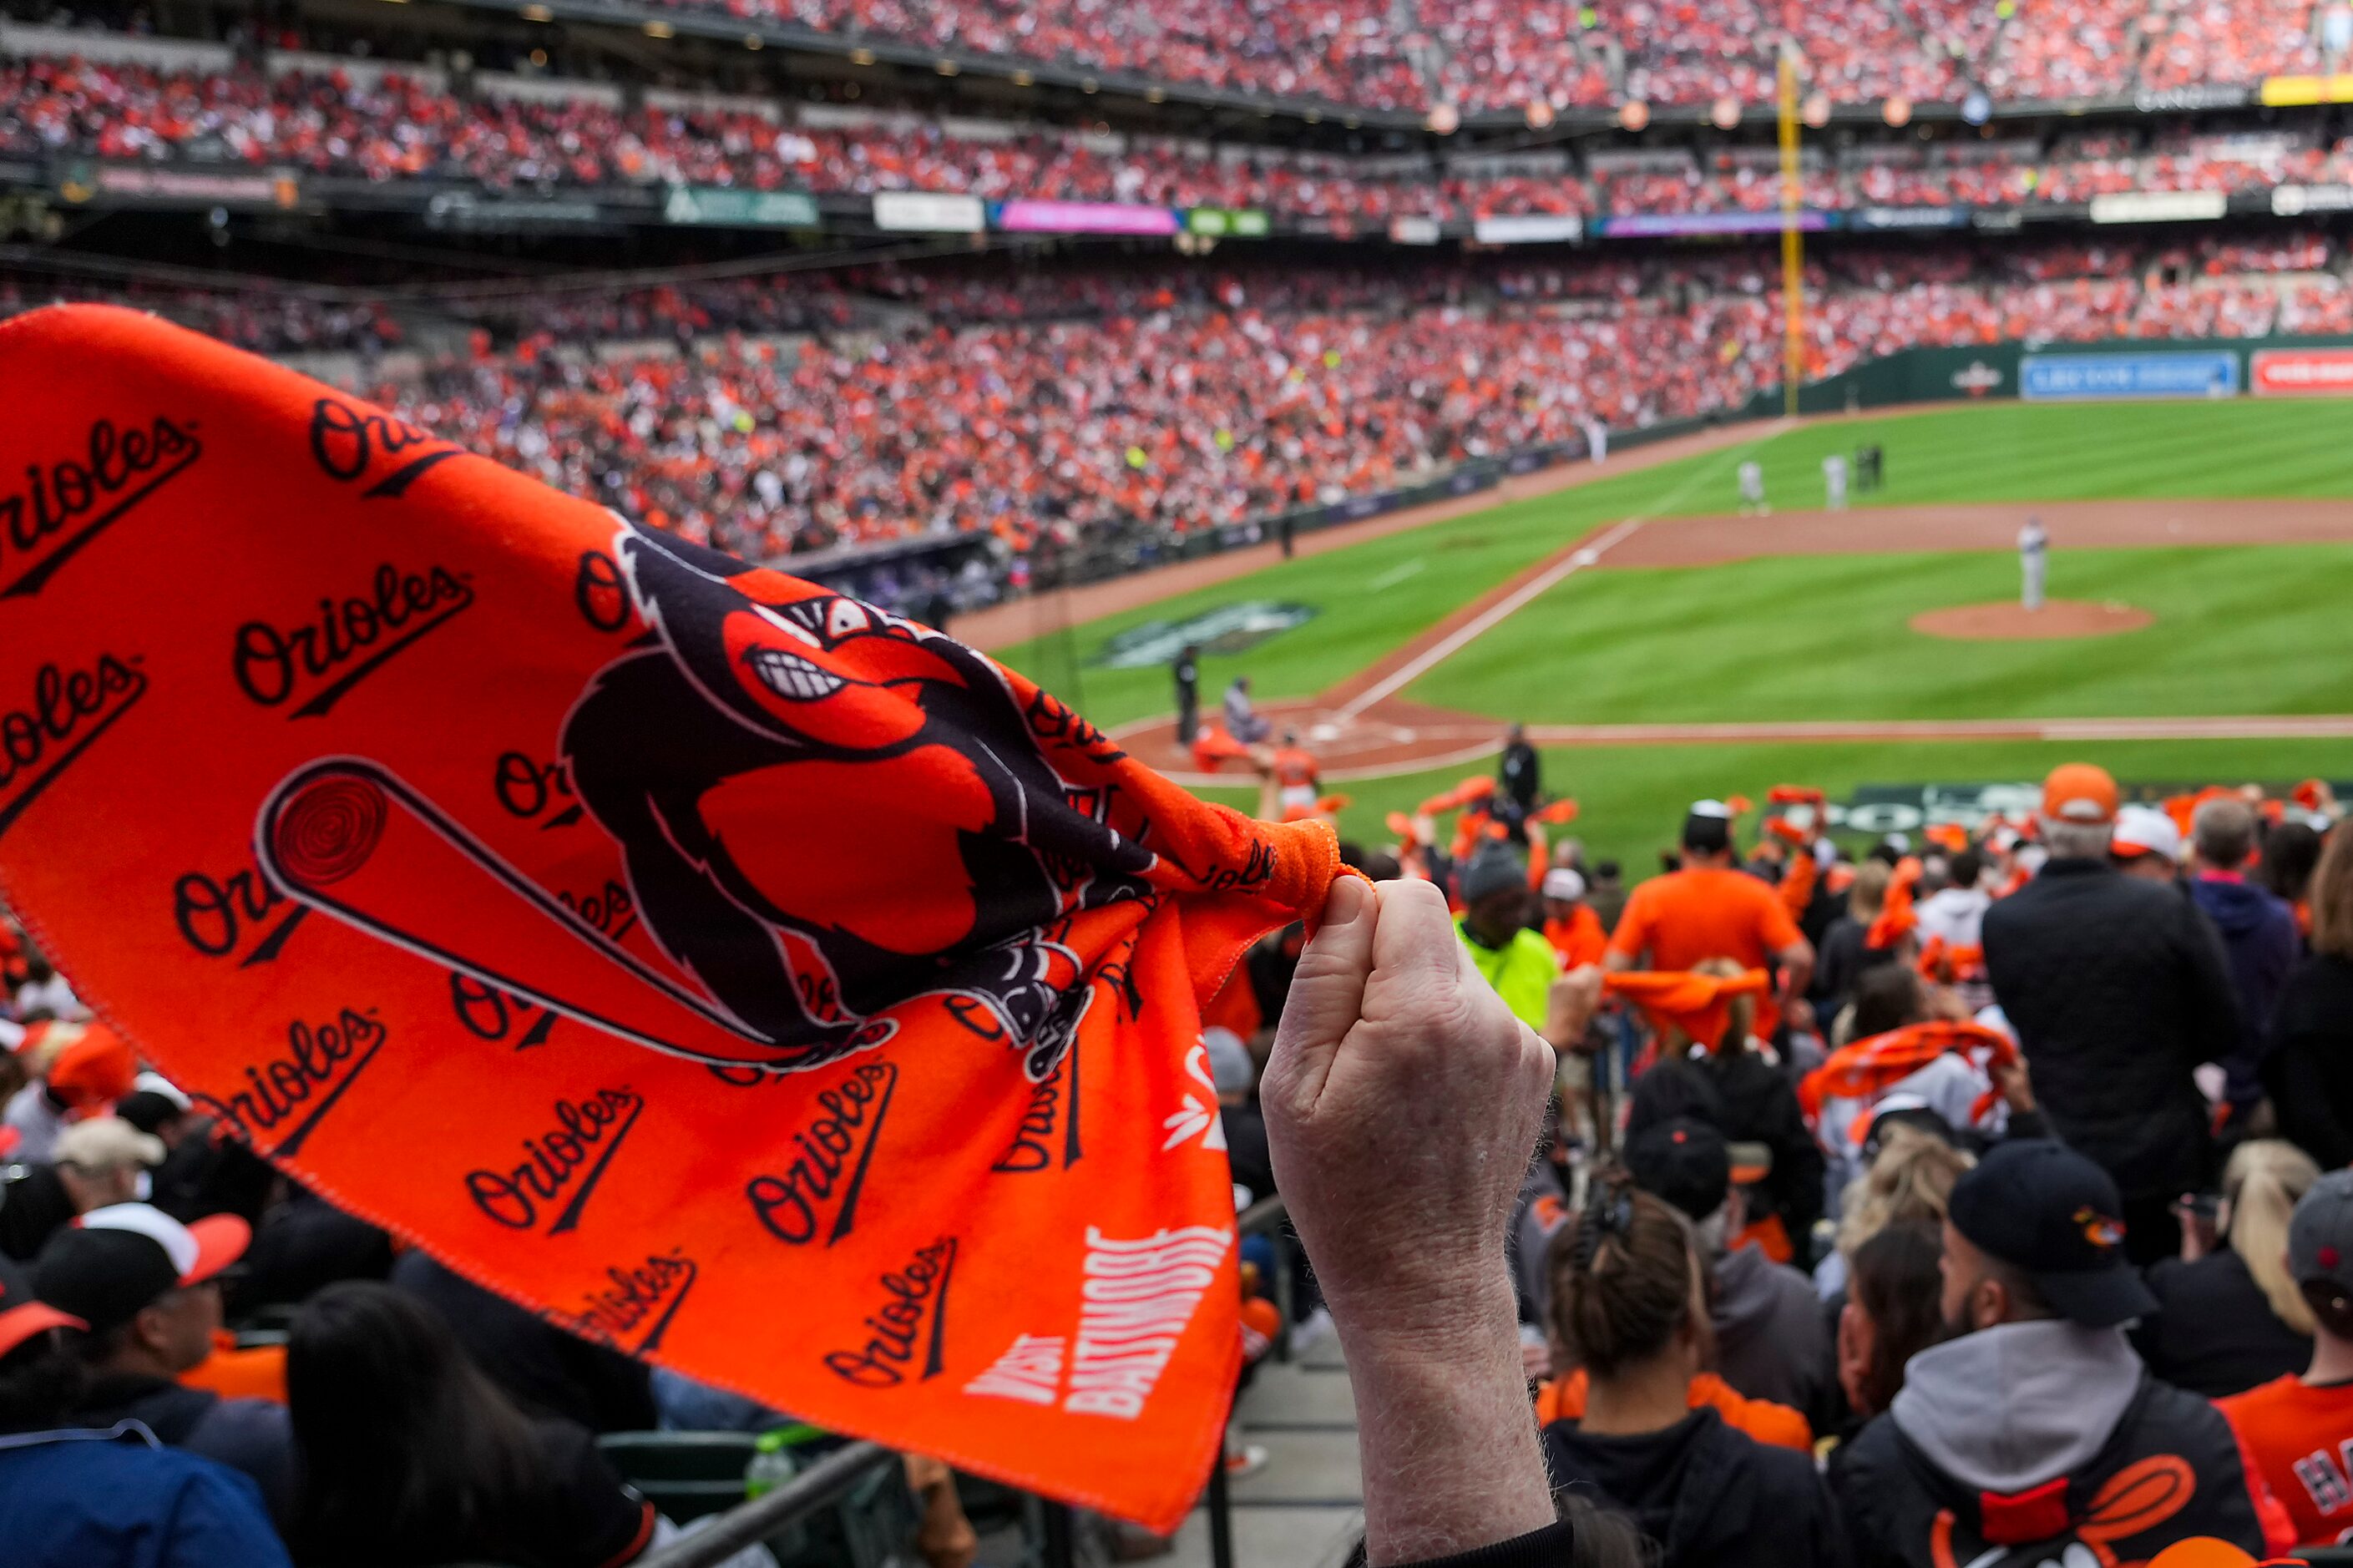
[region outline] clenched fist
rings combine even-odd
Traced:
[[[1277,1180],[1333,1315],[1356,1390],[1364,1468],[1368,1558],[1377,1565],[1461,1551],[1540,1527],[1552,1514],[1522,1373],[1503,1238],[1556,1072],[1553,1048],[1514,1016],[1471,963],[1438,889],[1423,881],[1369,884],[1350,877],[1335,883],[1293,983],[1261,1092]]]

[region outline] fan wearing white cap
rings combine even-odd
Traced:
[[[2126,875],[2161,882],[2171,882],[2177,876],[2182,855],[2181,835],[2170,816],[2158,808],[2132,804],[2118,808],[2108,850],[2114,862]]]
[[[1602,962],[1607,948],[1607,933],[1596,910],[1586,900],[1587,884],[1582,873],[1571,867],[1558,866],[1546,872],[1540,888],[1545,908],[1544,936],[1560,955],[1565,970],[1574,970]]]
[[[24,1270],[0,1257],[0,1559],[13,1568],[144,1568],[163,1564],[235,1564],[238,1568],[288,1568],[288,1557],[250,1480],[209,1460],[161,1447],[140,1426],[97,1434],[71,1423],[70,1408],[82,1380],[69,1340],[88,1331],[84,1321],[39,1300]]]
[[[254,1479],[274,1515],[283,1521],[292,1499],[293,1442],[286,1407],[260,1399],[228,1399],[176,1381],[207,1356],[222,1320],[220,1276],[244,1254],[251,1231],[244,1220],[232,1215],[211,1215],[186,1226],[146,1204],[124,1203],[93,1210],[51,1237],[35,1263],[35,1288],[41,1300],[90,1325],[75,1347],[90,1377],[73,1418],[78,1426],[105,1429],[129,1419],[140,1422],[164,1442],[238,1469]]]

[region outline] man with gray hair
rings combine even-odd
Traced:
[[[2223,795],[2202,802],[2192,816],[2192,839],[2198,870],[2189,892],[2219,931],[2242,1016],[2241,1045],[2222,1060],[2227,1075],[2227,1094],[2235,1118],[2252,1110],[2263,1093],[2258,1076],[2276,1004],[2302,946],[2291,906],[2245,877],[2244,868],[2256,847],[2257,817],[2246,801]]]
[[[2126,1249],[2137,1263],[2176,1252],[2179,1226],[2169,1206],[2181,1193],[2200,1189],[2209,1173],[2209,1115],[2192,1075],[2200,1063],[2225,1060],[2242,1047],[2242,1025],[2221,942],[2203,912],[2166,886],[2121,875],[2109,861],[2110,838],[2120,799],[2115,781],[2101,768],[2074,763],[2054,770],[2045,784],[2040,826],[2050,858],[2031,882],[1988,910],[1982,929],[1986,964],[1996,999],[2020,1039],[2042,1108],[2056,1135],[2105,1169],[2122,1193]]]

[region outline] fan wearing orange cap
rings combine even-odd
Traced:
[[[0,1557],[12,1568],[156,1568],[169,1564],[234,1564],[237,1568],[288,1568],[289,1559],[249,1480],[216,1463],[158,1444],[136,1426],[110,1435],[71,1426],[67,1416],[84,1375],[69,1341],[88,1327],[80,1319],[37,1300],[25,1273],[0,1258]]]
[[[35,1288],[42,1300],[87,1322],[89,1331],[73,1347],[89,1377],[71,1415],[75,1424],[101,1430],[135,1419],[165,1443],[244,1471],[259,1486],[274,1516],[284,1521],[294,1499],[293,1435],[285,1406],[259,1399],[227,1399],[176,1380],[209,1354],[222,1319],[221,1274],[241,1258],[251,1237],[248,1225],[237,1215],[212,1215],[186,1226],[148,1205],[127,1202],[91,1211],[50,1238],[35,1263]]]
[[[4,1122],[18,1135],[12,1157],[29,1163],[44,1163],[54,1157],[55,1140],[69,1121],[103,1113],[134,1088],[138,1065],[129,1046],[105,1024],[82,1025],[51,1022],[28,1037],[25,1048],[47,1060],[39,1080],[26,1084],[8,1103]]]
[[[2054,1133],[2103,1167],[2122,1194],[2127,1248],[2136,1261],[2151,1261],[2178,1248],[2179,1224],[2171,1205],[2180,1193],[2200,1189],[2208,1167],[2208,1108],[2192,1075],[2200,1064],[2224,1059],[2242,1041],[2239,1008],[2218,936],[2207,918],[2172,888],[2119,874],[2110,858],[2120,791],[2105,769],[2073,763],[2053,770],[2045,784],[2039,826],[2050,857],[2030,882],[1988,909],[1982,925],[1985,963],[1995,997],[2030,1066],[2041,1109]]]

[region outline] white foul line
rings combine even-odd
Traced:
[[[1646,519],[1637,517],[1622,521],[1589,545],[1575,550],[1562,563],[1543,573],[1342,707],[1334,717],[1343,722],[1355,720],[1369,708],[1397,692],[1577,571],[1595,563],[1601,554],[1641,527]]]
[[[1373,590],[1381,590],[1398,584],[1421,572],[1426,566],[1426,557],[1416,557],[1373,580],[1369,585]]]

